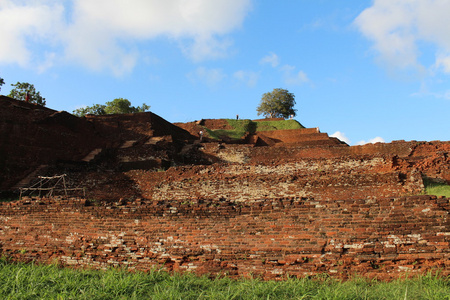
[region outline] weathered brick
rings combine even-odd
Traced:
[[[305,272],[328,272],[332,275],[346,277],[356,271],[366,274],[377,274],[394,277],[403,272],[395,266],[399,265],[410,266],[412,261],[417,261],[416,265],[423,273],[437,264],[429,262],[441,261],[443,266],[450,259],[448,220],[449,202],[427,196],[385,199],[371,202],[369,211],[365,200],[351,201],[342,200],[338,202],[305,199],[313,204],[306,206],[290,206],[288,201],[277,201],[279,210],[272,207],[273,200],[249,203],[227,202],[217,206],[193,205],[187,210],[182,209],[184,205],[179,201],[151,202],[128,206],[112,205],[104,207],[85,206],[85,200],[75,200],[55,202],[49,199],[40,200],[38,204],[29,199],[21,204],[0,204],[0,252],[16,259],[44,261],[59,259],[61,263],[104,267],[109,264],[129,266],[144,270],[151,265],[161,265],[170,270],[194,270],[200,272],[217,272],[222,268],[211,264],[216,260],[227,261],[228,266],[233,264],[236,276],[258,271],[260,275],[280,276],[287,273],[297,276],[304,276]],[[390,273],[369,265],[354,266],[370,260],[378,260],[378,264],[391,265]],[[395,214],[383,207],[384,203],[403,202],[410,204],[406,207],[397,205]],[[160,215],[161,210],[171,208],[180,213]],[[272,208],[256,213],[257,208],[265,203]],[[358,205],[363,205],[364,215],[358,213]],[[196,212],[201,211],[204,217],[199,219]],[[343,267],[336,273],[333,266]],[[299,263],[303,268],[291,268]],[[366,222],[367,218],[378,221]],[[410,210],[411,205],[419,210]],[[401,217],[401,222],[397,222],[396,217]],[[428,215],[421,212],[428,209]],[[226,212],[228,217],[220,217]],[[344,212],[354,211],[351,215]]]

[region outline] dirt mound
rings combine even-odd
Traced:
[[[76,117],[66,112],[59,112],[2,96],[0,103],[1,179],[1,189],[19,188],[28,184],[39,175],[50,176],[67,173],[69,187],[84,187],[90,198],[108,200],[144,198],[157,200],[203,198],[222,198],[234,201],[253,201],[258,199],[303,196],[329,200],[389,197],[421,192],[423,188],[422,175],[444,182],[450,180],[450,144],[443,142],[406,142],[382,143],[351,147],[313,128],[267,131],[248,134],[237,143],[229,143],[205,138],[200,142],[198,134],[199,130],[231,129],[227,120],[213,120],[207,119],[196,122],[172,124],[151,112],[132,114]]]
[[[99,116],[91,115],[86,115],[86,120],[94,124],[96,131],[100,132],[103,135],[108,137],[108,139],[116,141],[123,141],[144,138],[152,137],[171,136],[173,140],[191,140],[195,138],[185,130],[177,126],[170,123],[159,116],[151,112],[145,112],[143,113],[111,115],[103,115]]]
[[[59,160],[79,160],[93,149],[104,145],[107,141],[95,132],[92,124],[65,112],[59,112],[40,106],[2,96],[0,100],[0,180],[1,184],[0,189],[6,189],[12,186],[20,179],[40,166],[54,163]]]
[[[200,121],[194,121],[196,122],[180,123],[175,123],[173,124],[187,131],[193,136],[195,136],[198,140],[199,136],[199,132],[205,130],[203,126],[201,124],[200,126]]]
[[[18,187],[19,182],[31,174],[35,177],[42,174],[34,173],[38,168],[43,174],[47,167],[51,168],[61,162],[86,163],[91,163],[95,158],[103,156],[103,161],[113,163],[115,169],[117,162],[114,158],[115,152],[128,142],[132,141],[142,144],[149,143],[146,155],[156,159],[160,156],[166,157],[172,149],[166,145],[159,150],[155,149],[157,142],[154,138],[166,136],[172,145],[179,141],[186,141],[195,139],[188,132],[170,123],[153,113],[143,113],[123,115],[89,116],[80,118],[63,111],[59,112],[48,108],[1,96],[0,101],[0,191]],[[25,185],[30,183],[25,181]]]
[[[227,137],[222,131],[220,135],[220,141],[228,143],[235,143],[250,144],[256,146],[272,146],[276,144],[296,144],[305,146],[312,145],[322,146],[325,145],[343,145],[348,146],[347,144],[335,138],[330,138],[327,133],[321,133],[318,128],[311,128],[291,129],[277,130],[274,126],[273,130],[260,131],[256,130],[256,124],[251,131],[251,128],[242,138],[238,139]],[[220,130],[234,130],[233,126],[225,119],[202,119],[202,120],[186,123],[176,123],[174,124],[188,131],[199,139],[200,132]],[[251,122],[284,121],[282,118],[275,118],[269,119],[252,120]],[[208,138],[206,136],[205,140],[214,141],[214,139]]]

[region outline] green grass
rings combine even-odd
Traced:
[[[282,281],[263,281],[256,279],[248,279],[234,280],[229,278],[211,279],[207,277],[198,277],[191,274],[179,275],[171,275],[163,271],[154,271],[146,273],[112,269],[106,271],[86,270],[77,270],[66,268],[60,268],[54,265],[48,266],[42,266],[31,264],[11,263],[3,259],[0,263],[0,299],[7,299],[184,299],[403,299],[450,299],[450,279],[431,275],[424,276],[414,279],[385,282],[372,281],[359,278],[350,281],[342,282],[332,279],[289,279]]]
[[[424,178],[425,192],[425,194],[430,195],[432,195],[450,197],[450,185],[449,185],[445,183],[434,181],[432,179],[428,178]]]
[[[255,122],[257,125],[257,131],[263,131],[280,130],[299,129],[304,128],[298,121],[294,120],[283,120],[281,121],[263,121]]]
[[[287,130],[288,129],[299,129],[304,128],[298,121],[294,120],[267,121],[254,122],[250,120],[244,120],[226,119],[229,124],[233,129],[229,130],[211,130],[205,127],[205,130],[210,138],[215,139],[240,139],[244,137],[246,133],[254,133],[260,131]]]

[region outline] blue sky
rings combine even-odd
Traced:
[[[427,141],[450,140],[448,117],[450,110],[450,20],[447,15],[450,10],[450,1],[442,0],[344,0],[285,0],[281,1],[257,0],[17,0],[0,0],[0,77],[6,81],[0,92],[6,96],[16,81],[32,83],[47,101],[48,108],[72,112],[76,108],[97,103],[102,104],[115,98],[127,98],[136,106],[146,103],[151,106],[151,111],[171,122],[185,122],[209,118],[258,118],[256,110],[263,94],[277,88],[287,89],[296,96],[297,119],[306,127],[319,127],[321,131],[340,138],[352,145],[378,141],[409,140]]]

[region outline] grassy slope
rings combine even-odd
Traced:
[[[16,264],[10,263],[3,259],[0,263],[0,299],[138,299],[450,299],[450,285],[449,278],[441,278],[431,275],[424,276],[409,280],[397,280],[389,282],[380,282],[357,278],[351,281],[341,282],[322,276],[312,279],[288,279],[284,281],[262,281],[255,279],[233,280],[229,278],[223,278],[212,280],[207,277],[198,277],[191,274],[179,275],[171,275],[162,271],[156,271],[145,273],[111,269],[106,271],[86,270],[77,270],[52,266],[39,266],[31,264]]]
[[[244,137],[246,133],[254,133],[260,131],[284,130],[293,129],[299,129],[304,128],[298,121],[294,120],[267,121],[254,122],[250,120],[241,120],[227,119],[228,123],[234,128],[231,130],[212,130],[205,128],[210,138],[217,139],[222,139],[226,138],[235,139],[240,139]]]

